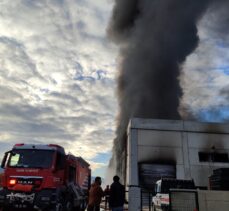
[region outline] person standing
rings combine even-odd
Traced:
[[[107,185],[104,191],[105,201],[105,210],[107,210],[107,205],[109,201],[110,189],[109,185]]]
[[[113,182],[110,187],[110,194],[109,201],[109,205],[112,211],[122,211],[124,210],[125,196],[125,189],[124,185],[122,185],[119,181],[120,179],[117,175],[113,177]]]
[[[96,177],[94,182],[91,186],[91,187],[89,191],[89,199],[87,211],[98,211],[100,210],[100,206],[101,200],[104,195],[104,193],[101,187],[101,182],[102,184],[101,177]]]

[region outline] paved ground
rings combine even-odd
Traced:
[[[110,211],[112,210],[108,208],[108,204],[107,207],[105,207],[105,203],[106,202],[102,201],[100,208],[101,211]],[[128,211],[128,206],[129,205],[125,204],[124,209],[126,211]]]

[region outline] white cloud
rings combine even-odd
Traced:
[[[220,26],[223,22],[219,22],[218,15],[211,10],[208,11],[199,24],[199,30],[200,42],[198,47],[193,54],[188,57],[186,62],[183,67],[183,72],[181,78],[181,85],[183,89],[184,95],[182,100],[182,104],[186,107],[193,112],[194,115],[198,115],[202,110],[208,110],[213,112],[218,109],[219,110],[227,108],[229,109],[228,98],[228,94],[225,94],[225,91],[229,92],[228,88],[229,86],[229,74],[225,72],[229,71],[229,54],[228,50],[229,42],[229,35],[226,28],[223,33],[223,30],[219,30]],[[222,115],[222,121],[225,121],[224,117]],[[224,19],[220,17],[220,19]]]
[[[34,143],[57,143],[64,146],[76,155],[80,153],[87,159],[93,160],[100,151],[107,152],[111,151],[115,127],[115,120],[117,106],[115,95],[115,65],[116,49],[104,36],[112,5],[106,0],[91,1],[83,0],[76,1],[70,0],[45,0],[37,1],[19,0],[15,2],[1,0],[0,5],[0,79],[1,86],[0,93],[1,102],[0,107],[0,118],[5,121],[0,123],[1,145],[9,146],[17,142]],[[92,166],[107,165],[102,162]],[[4,148],[1,148],[1,155]]]

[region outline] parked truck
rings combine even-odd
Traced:
[[[16,144],[11,150],[5,153],[1,166],[4,170],[2,180],[2,188],[0,191],[0,209],[4,210],[17,209],[17,208],[24,209],[44,211],[59,211],[84,210],[86,205],[91,178],[91,173],[90,166],[83,158],[75,156],[71,154],[66,154],[64,148],[58,145],[51,144],[45,145]]]
[[[169,194],[171,189],[175,189],[182,190],[186,189],[189,190],[196,189],[195,185],[193,180],[184,180],[168,178],[163,178],[159,180],[158,180],[155,185],[155,194],[156,194],[152,199],[153,207],[153,211],[169,211],[170,203],[170,199]]]

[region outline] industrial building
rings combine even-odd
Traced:
[[[212,174],[214,169],[223,168],[229,168],[229,124],[193,122],[193,121],[145,119],[134,118],[130,121],[128,129],[127,160],[126,184],[129,188],[129,206],[136,208],[140,206],[140,188],[153,188],[153,183],[160,177],[166,176],[173,177],[180,179],[193,179],[197,187],[201,189],[209,189],[209,178]]]

